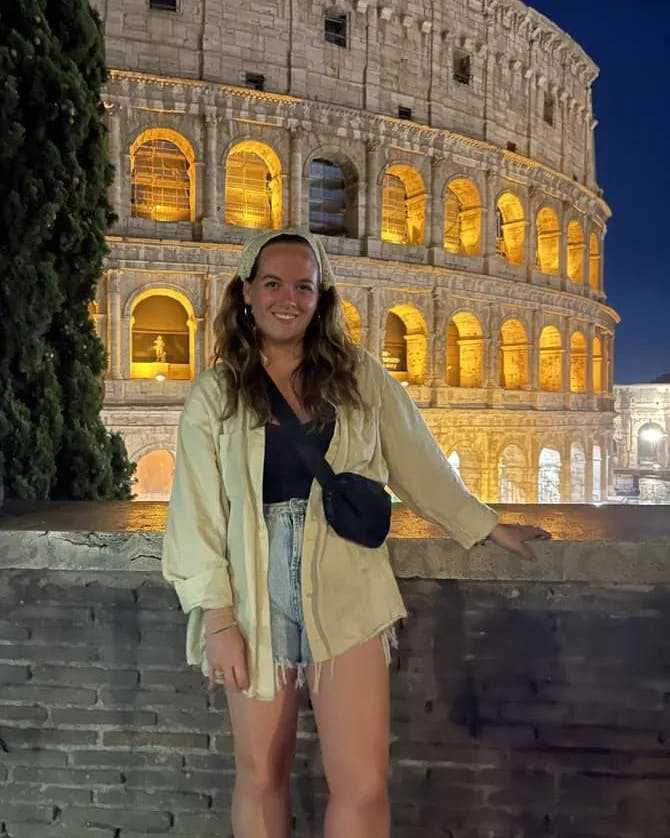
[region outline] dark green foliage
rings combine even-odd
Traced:
[[[14,497],[91,499],[129,497],[131,470],[121,438],[106,431],[100,419],[105,354],[88,313],[102,269],[106,232],[112,216],[106,193],[113,173],[106,157],[100,90],[105,78],[102,39],[98,19],[85,0],[25,0],[0,6],[0,452],[7,494]]]

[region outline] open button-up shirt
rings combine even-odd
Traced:
[[[268,590],[268,539],[263,513],[262,482],[266,434],[252,413],[241,404],[235,415],[222,421],[225,398],[223,381],[213,368],[201,374],[191,388],[180,421],[176,466],[163,549],[163,575],[174,586],[183,609],[189,616],[187,631],[187,660],[208,672],[204,651],[203,610],[232,607],[246,643],[250,681],[247,696],[271,700],[277,689],[270,632],[270,608]],[[325,457],[335,471],[354,471],[389,486],[401,500],[424,518],[441,526],[466,549],[487,536],[496,524],[496,513],[472,495],[452,468],[405,389],[368,352],[360,351],[358,383],[364,407],[338,409],[334,434]],[[320,485],[314,480],[308,501],[304,530],[301,575],[304,618],[309,644],[315,663],[330,660],[384,630],[406,614],[385,545],[372,550],[339,537],[325,521]]]

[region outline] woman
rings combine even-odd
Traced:
[[[325,818],[325,838],[387,838],[390,828],[387,776],[389,747],[389,649],[395,622],[406,614],[385,548],[366,548],[338,536],[325,522],[320,488],[292,444],[299,438],[325,453],[335,472],[353,471],[390,486],[400,498],[427,519],[440,524],[466,548],[486,538],[532,560],[526,540],[549,536],[538,528],[497,524],[495,513],[468,492],[447,461],[406,392],[372,356],[356,347],[346,336],[332,271],[321,243],[308,233],[269,231],[254,237],[244,248],[237,276],[228,284],[215,325],[215,365],[195,381],[181,417],[175,477],[165,541],[163,569],[188,614],[187,651],[188,662],[201,664],[211,684],[224,683],[232,722],[236,767],[232,825],[236,838],[285,838],[290,834],[289,781],[295,742],[299,685],[305,678],[310,692],[330,795]],[[276,423],[283,404],[296,415],[294,423]]]

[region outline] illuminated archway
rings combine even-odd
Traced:
[[[647,422],[639,428],[637,435],[638,463],[639,466],[652,466],[664,465],[662,453],[666,439],[666,433],[662,426],[654,422]]]
[[[309,182],[309,231],[328,236],[358,237],[358,178],[356,170],[348,159],[337,154],[328,157],[316,156],[310,161],[308,170]]]
[[[586,460],[583,446],[578,442],[572,442],[570,452],[570,499],[572,503],[584,503],[586,499],[586,488],[585,484],[586,468]]]
[[[543,448],[539,457],[538,482],[538,503],[561,503],[560,489],[561,459],[559,451],[549,448]]]
[[[520,447],[515,444],[509,444],[502,450],[498,463],[498,491],[500,503],[526,503],[526,483],[527,466],[526,459]]]
[[[465,312],[456,313],[449,323],[447,333],[447,382],[448,386],[478,388],[482,386],[484,358],[482,328],[478,320],[473,314]]]
[[[182,295],[167,289],[156,288],[143,293],[134,300],[131,312],[131,378],[163,380],[169,379],[186,380],[193,378],[194,372],[194,320],[188,301]]]
[[[481,240],[482,207],[479,192],[474,182],[466,178],[457,178],[449,183],[446,194],[444,206],[444,248],[449,252],[475,256],[480,254]]]
[[[603,365],[602,344],[601,340],[598,336],[594,336],[592,343],[592,369],[593,391],[596,395],[602,393],[602,371]]]
[[[425,219],[425,204],[426,200],[424,183],[420,174],[414,167],[403,164],[397,164],[388,168],[384,175],[382,187],[382,206],[381,237],[382,241],[404,244],[421,245],[424,241]]]
[[[543,274],[557,275],[559,271],[560,237],[560,226],[558,217],[555,211],[548,207],[544,207],[538,212],[536,221],[537,235],[537,267]]]
[[[195,221],[195,155],[191,145],[183,136],[173,130],[160,128],[143,131],[130,146],[131,186],[131,216],[165,222]]]
[[[279,229],[282,225],[282,174],[281,163],[275,151],[267,144],[252,140],[246,140],[235,145],[228,154],[225,171],[225,223],[245,227]]]
[[[511,192],[501,194],[497,202],[497,224],[496,239],[497,253],[502,256],[511,264],[522,265],[524,261],[525,231],[526,222],[523,207],[519,198]]]
[[[133,488],[134,500],[141,501],[168,501],[172,488],[175,459],[171,452],[163,449],[148,452],[138,460]]]
[[[360,345],[362,340],[362,320],[358,309],[349,301],[342,299],[341,303],[344,319],[351,338],[353,342]]]
[[[412,384],[425,384],[428,367],[427,346],[428,331],[423,315],[415,307],[405,304],[398,304],[388,312],[382,356],[382,361],[388,370],[399,380]]]
[[[520,321],[512,318],[507,320],[501,327],[500,344],[500,386],[509,390],[518,390],[528,385],[528,338],[524,327]]]
[[[599,237],[595,232],[591,232],[589,239],[589,284],[592,289],[599,290],[600,286],[600,241]]]
[[[584,393],[586,390],[586,373],[587,351],[585,336],[580,332],[575,332],[571,334],[570,343],[570,391],[573,393]]]
[[[549,392],[560,392],[562,388],[562,345],[560,333],[555,326],[547,326],[542,329],[540,337],[539,356],[539,386],[541,390]]]
[[[585,245],[583,228],[580,222],[574,219],[569,222],[567,230],[567,273],[569,278],[576,283],[583,283],[584,258],[584,253]]]

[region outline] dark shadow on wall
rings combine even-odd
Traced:
[[[537,838],[555,835],[554,826],[557,805],[555,773],[547,769],[543,759],[535,759],[538,725],[544,721],[560,722],[563,709],[554,702],[540,699],[543,684],[563,683],[564,675],[553,614],[531,602],[515,607],[520,591],[509,583],[468,583],[465,591],[459,581],[442,582],[435,604],[435,643],[433,655],[436,702],[446,714],[445,758],[449,760],[449,749],[453,747],[464,768],[445,777],[445,799],[464,805],[447,806],[444,816],[453,838],[483,834],[496,838]]]

